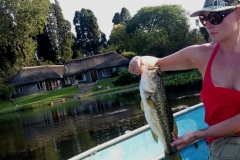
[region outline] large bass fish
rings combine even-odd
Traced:
[[[169,104],[165,91],[163,83],[161,76],[161,72],[159,68],[160,67],[142,67],[143,72],[141,76],[140,86],[139,86],[141,98],[142,99],[141,103],[141,107],[144,112],[145,117],[147,122],[150,126],[154,140],[158,143],[158,137],[160,138],[164,148],[164,151],[166,160],[180,160],[182,159],[179,153],[176,148],[171,146],[172,138],[172,133],[173,133],[178,136],[178,131],[176,123],[173,117],[172,111]]]

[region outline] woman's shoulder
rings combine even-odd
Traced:
[[[197,45],[193,45],[188,47],[189,49],[195,52],[202,52],[207,53],[209,51],[213,51],[213,50],[217,44],[218,43],[205,43],[203,44]]]
[[[217,44],[215,43],[203,43],[205,44],[195,45],[190,46],[184,49],[186,49],[186,54],[187,52],[188,56],[192,57],[194,59],[202,61],[201,60],[201,59],[205,61],[207,59],[210,57],[214,49]]]
[[[188,53],[191,60],[200,71],[202,74],[205,70],[206,65],[207,67],[207,63],[209,60],[215,47],[218,44],[214,43],[204,43],[206,44],[195,45],[189,46],[188,49]]]

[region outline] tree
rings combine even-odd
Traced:
[[[126,30],[130,34],[131,34],[134,39],[135,36],[135,41],[137,40],[136,37],[137,35],[141,40],[146,41],[146,43],[132,44],[132,51],[136,53],[141,52],[141,54],[151,54],[160,57],[168,55],[177,51],[189,45],[189,44],[193,44],[200,43],[202,39],[201,35],[197,31],[192,32],[188,23],[187,13],[181,6],[177,5],[161,5],[163,6],[149,7],[145,7],[140,9],[136,15],[127,23]],[[145,51],[142,50],[142,46],[144,45]]]
[[[131,15],[129,11],[124,7],[123,7],[120,14],[121,20],[121,24],[122,22],[125,26],[130,19],[131,19]]]
[[[125,27],[123,24],[117,24],[119,25],[114,25],[112,30],[110,36],[108,43],[109,45],[113,45],[116,46],[117,49],[120,49],[128,51],[130,50],[131,40],[129,34],[126,32]]]
[[[118,11],[117,14],[116,12],[112,20],[113,24],[116,25],[121,23],[121,17],[119,13]]]
[[[136,30],[133,35],[131,41],[131,50],[139,55],[143,55],[150,54],[153,56],[162,57],[164,56],[164,53],[162,52],[166,46],[169,42],[169,38],[165,29],[160,27],[159,28],[159,29],[155,31],[149,32],[145,32],[140,29]]]
[[[62,62],[65,63],[71,59],[72,57],[72,52],[71,47],[72,43],[71,26],[70,22],[64,19],[61,8],[59,4],[58,0],[55,0],[55,4],[53,4],[54,8],[54,14],[56,18],[57,26],[57,33],[58,51],[58,63],[60,58]]]
[[[208,44],[210,40],[210,36],[207,31],[205,27],[200,27],[199,23],[199,19],[196,19],[196,26],[199,26],[199,30],[202,35],[203,36],[205,41],[206,41]]]
[[[72,32],[72,48],[73,54],[72,59],[82,58],[83,56],[81,52],[80,51],[79,45],[78,45],[76,37]]]
[[[38,42],[38,57],[40,58],[39,62],[43,60],[44,61],[50,61],[56,64],[59,64],[64,63],[69,60],[72,59],[72,51],[71,47],[72,43],[71,28],[70,22],[64,19],[59,3],[57,0],[55,0],[55,4],[51,4],[50,9],[50,11],[47,18],[47,22],[45,25],[43,34],[37,36]]]
[[[122,13],[116,12],[112,20],[113,24],[114,25],[121,24],[126,25],[129,20],[131,19],[131,15],[129,11],[124,7],[123,7],[121,11],[121,12]]]
[[[37,40],[38,44],[37,51],[37,60],[39,65],[42,64],[44,64],[44,61],[50,61],[56,64],[57,64],[58,51],[57,30],[57,21],[55,15],[54,6],[52,3],[49,8],[50,8],[47,18],[47,20],[44,26],[44,32],[41,34],[37,35]]]
[[[99,27],[96,18],[91,10],[82,8],[80,12],[78,11],[75,12],[75,16],[74,17],[73,22],[75,26],[77,42],[81,51],[81,53],[90,56],[88,55],[92,55],[99,54],[100,52],[101,45],[105,43],[106,42],[100,41],[104,39],[102,35],[104,34],[99,30]]]
[[[8,46],[11,52],[14,53],[14,56],[18,65],[22,66],[35,65],[36,63],[34,59],[35,55],[36,45],[36,35],[43,32],[44,23],[46,22],[46,17],[48,13],[50,4],[48,0],[13,0],[15,1],[9,0],[2,0],[0,3],[0,14],[1,14],[0,18],[1,22],[0,27],[0,43],[5,46]]]

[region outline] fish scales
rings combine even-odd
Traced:
[[[168,160],[180,160],[182,159],[179,153],[176,148],[170,145],[172,141],[172,137],[171,133],[177,134],[177,127],[170,107],[164,87],[163,82],[161,77],[161,73],[159,67],[149,67],[147,68],[145,67],[141,76],[141,80],[139,90],[140,88],[140,93],[142,101],[141,104],[142,109],[144,112],[145,117],[147,121],[150,126],[153,136],[154,140],[158,143],[158,137],[160,138],[164,148],[165,158]]]

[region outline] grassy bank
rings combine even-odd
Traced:
[[[9,101],[0,103],[0,114],[4,114],[6,113],[24,110],[30,109],[38,107],[50,106],[50,103],[59,101],[64,99],[67,101],[73,98],[73,97],[77,92],[78,94],[79,88],[76,86],[70,86],[72,87],[68,87],[51,91],[39,94],[32,95],[13,99],[14,105],[13,103]]]
[[[45,93],[28,96],[14,99],[13,98],[13,102],[18,105],[15,105],[10,102],[0,102],[0,114],[5,114],[7,113],[19,111],[32,109],[38,107],[50,106],[50,103],[53,102],[59,101],[63,99],[67,100],[65,101],[73,100],[74,95],[75,95],[79,92],[79,88],[76,86],[70,86],[72,87],[68,87],[51,91]],[[201,76],[198,71],[188,71],[190,72],[171,74],[163,74],[163,78],[165,86],[181,86],[181,85],[201,80]],[[139,86],[139,83],[134,84],[125,86],[116,86],[112,84],[112,80],[115,78],[109,78],[107,79],[101,80],[96,83],[91,89],[88,93],[81,95],[80,98],[84,98],[86,97],[93,96],[105,93],[117,91],[131,88]],[[102,87],[99,91],[96,87],[100,85]],[[80,104],[79,103],[74,101],[70,103],[76,103]],[[60,105],[65,106],[64,102]]]

